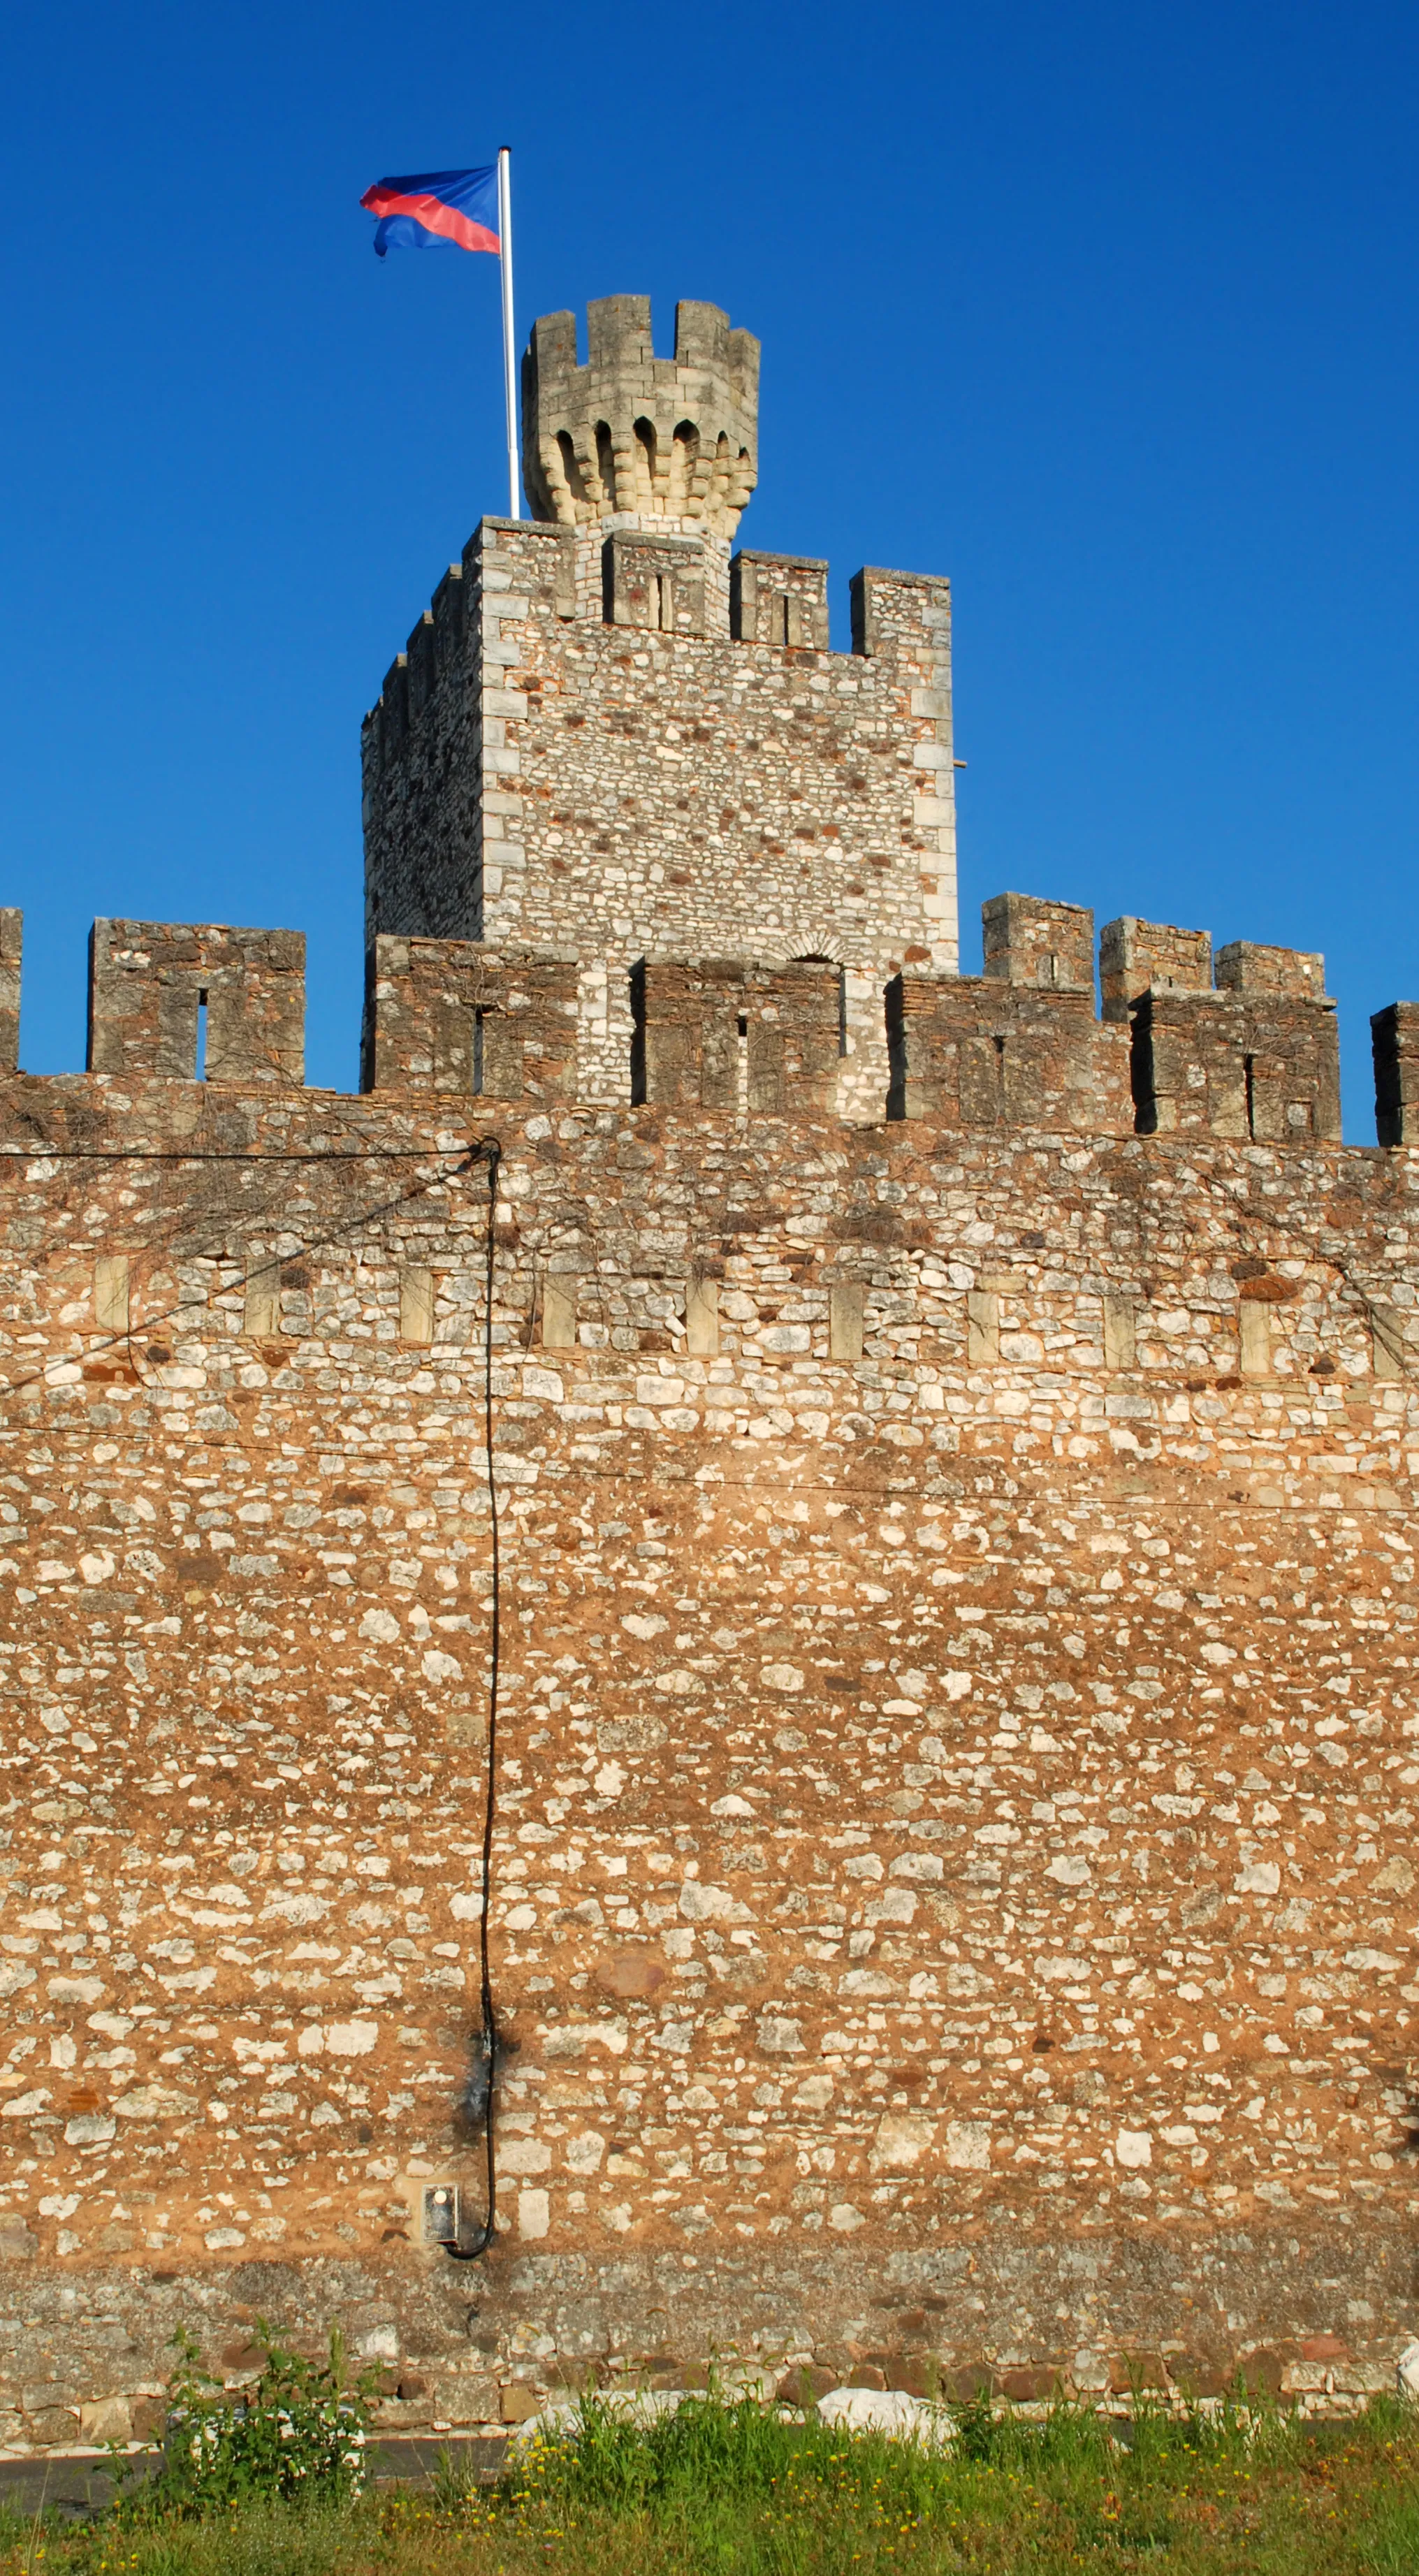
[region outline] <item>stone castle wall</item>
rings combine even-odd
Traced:
[[[4,2040],[0,2045],[1,2440],[42,2447],[150,2421],[179,2315],[239,2377],[257,2314],[312,2332],[338,2312],[358,2349],[386,2361],[390,2425],[507,2421],[558,2381],[619,2366],[670,2376],[714,2347],[909,2385],[1123,2386],[1130,2369],[1207,2389],[1236,2367],[1326,2404],[1381,2383],[1414,2325],[1417,1685],[1414,1615],[1416,1157],[1297,1141],[906,1118],[868,1130],[798,1105],[578,1102],[552,1043],[575,994],[576,960],[487,957],[478,1005],[462,951],[392,941],[373,999],[381,1089],[346,1100],[255,1069],[202,1082],[157,1071],[181,1015],[171,980],[242,960],[254,1025],[290,1031],[290,948],[126,924],[94,956],[153,959],[161,1011],[124,992],[125,1071],[6,1083],[3,1339]],[[492,1886],[494,1981],[510,2044],[500,2083],[500,2233],[485,2263],[458,2267],[426,2235],[426,2193],[452,2184],[478,2223],[482,2137],[469,2116],[490,1595],[480,1411],[486,1183],[464,1148],[489,1130],[502,1140],[494,1319],[506,1726]],[[497,993],[543,1035],[486,1039],[501,1090],[470,1098],[456,1028]],[[699,986],[672,976],[661,1027],[701,1028]],[[1012,953],[1067,958],[1066,920],[1031,945],[1039,908]]]
[[[856,577],[851,653],[829,651],[824,565],[731,548],[757,471],[757,343],[712,306],[679,307],[674,358],[656,359],[644,298],[592,307],[584,367],[569,314],[536,325],[523,383],[530,524],[484,520],[392,669],[363,733],[369,938],[359,1097],[305,1090],[302,938],[212,925],[95,924],[87,1074],[39,1081],[18,1071],[21,919],[0,910],[0,2449],[63,2448],[152,2429],[177,2322],[238,2382],[258,2318],[380,2361],[390,2428],[506,2424],[588,2375],[681,2380],[711,2354],[919,2390],[1219,2390],[1237,2370],[1312,2407],[1356,2405],[1416,2329],[1419,1728],[1414,1559],[1419,1420],[1419,1005],[1374,1018],[1378,1148],[1342,1146],[1335,1019],[1320,958],[1126,917],[1101,933],[1085,908],[1006,893],[984,907],[984,973],[957,968],[948,585],[899,572]],[[450,2259],[482,2224],[487,2101],[478,1983],[494,1565],[484,1404],[489,1366],[504,1662],[489,1921],[497,2012],[495,2236],[478,2262]]]

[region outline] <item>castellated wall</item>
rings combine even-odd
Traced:
[[[826,566],[764,556],[735,558],[733,630],[701,573],[704,539],[624,527],[594,541],[596,597],[579,594],[576,569],[592,540],[558,525],[484,520],[391,671],[363,732],[368,931],[571,946],[584,957],[581,1007],[586,1095],[610,1104],[629,1097],[629,967],[649,953],[823,956],[846,969],[848,1016],[841,1105],[871,1117],[886,1078],[879,996],[884,978],[906,966],[955,967],[957,952],[948,583],[869,569],[854,582],[855,650],[826,650]],[[790,602],[801,643],[782,641]]]
[[[742,1016],[785,1040],[732,1105],[706,1105],[720,1066],[715,978],[676,969],[645,1005],[677,1096],[613,1105],[567,1096],[577,960],[384,943],[372,987],[371,1092],[305,1091],[293,1063],[291,947],[248,934],[99,926],[94,1054],[128,1029],[125,1069],[0,1085],[4,1164],[0,1912],[0,2443],[60,2447],[151,2424],[178,2320],[238,2379],[258,2314],[302,2335],[341,2317],[356,2351],[382,2360],[390,2427],[510,2421],[549,2387],[625,2368],[665,2382],[713,2349],[906,2387],[1218,2386],[1237,2365],[1317,2406],[1358,2403],[1414,2330],[1417,1664],[1413,1575],[1419,1156],[1342,1147],[1294,1120],[1272,1139],[1126,1123],[1128,1030],[1078,1019],[1079,915],[1013,900],[987,939],[1060,1014],[1043,1041],[1008,974],[947,1043],[1023,1046],[1049,1101],[1074,1100],[1080,1047],[1101,1047],[1114,1125],[1021,1123],[1013,1078],[867,1129],[812,1105],[823,1017],[812,970],[739,969]],[[499,2234],[487,2260],[460,2267],[426,2236],[426,2194],[456,2187],[465,2229],[481,2219],[482,2132],[469,2112],[491,1592],[481,1407],[486,1178],[465,1147],[490,1129],[502,1140],[493,1325],[506,1723],[492,1889],[493,1978],[510,2045],[499,2076]],[[158,1067],[219,970],[246,977],[251,1065],[202,1082]],[[479,1008],[490,1081],[469,1089]]]
[[[363,734],[369,932],[359,1097],[304,1087],[304,942],[293,932],[113,921],[94,925],[87,1073],[42,1081],[18,1072],[21,919],[0,912],[0,2450],[62,2449],[151,2430],[178,2322],[233,2383],[252,2372],[256,2319],[380,2362],[389,2429],[505,2425],[590,2376],[681,2382],[711,2355],[911,2390],[1220,2390],[1237,2370],[1314,2408],[1356,2406],[1416,2330],[1419,1697],[1413,1553],[1419,1430],[1419,1005],[1374,1018],[1378,1147],[1341,1145],[1336,1027],[1319,957],[1126,917],[1095,934],[1087,909],[1007,892],[985,905],[983,974],[956,970],[948,585],[895,571],[856,577],[851,652],[829,651],[824,565],[732,547],[757,471],[758,344],[711,305],[678,308],[674,357],[655,357],[645,298],[593,305],[583,366],[570,314],[536,324],[523,379],[529,524],[485,519],[390,672]],[[478,1962],[494,1563],[483,1413],[488,1332],[502,1565],[503,1736],[488,1920],[504,2050],[496,2070],[497,2230],[482,2260],[450,2259],[481,2227],[487,2131]]]

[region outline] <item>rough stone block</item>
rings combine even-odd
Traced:
[[[686,1299],[686,1327],[687,1349],[692,1356],[711,1357],[717,1355],[719,1348],[719,1307],[720,1281],[712,1277],[694,1277],[689,1283]]]
[[[576,1096],[578,965],[573,953],[549,949],[494,951],[475,943],[379,935],[367,964],[362,1086],[369,1090],[424,1091],[491,1100],[556,1101]]]
[[[1125,2395],[1141,2390],[1156,2394],[1166,2394],[1168,2387],[1168,2373],[1162,2354],[1144,2351],[1121,2354],[1112,2359],[1109,2370],[1109,2385],[1112,2394]]]
[[[411,1265],[402,1270],[400,1278],[400,1339],[408,1344],[431,1345],[434,1338],[435,1310],[435,1290],[432,1270],[422,1265]]]
[[[127,1255],[98,1256],[94,1265],[93,1302],[95,1323],[100,1332],[126,1333],[130,1320],[130,1265]]]
[[[1377,1380],[1403,1381],[1409,1373],[1403,1314],[1393,1306],[1371,1303],[1370,1311],[1373,1374]]]
[[[1086,908],[1006,892],[983,903],[984,976],[1017,985],[1088,994],[1091,1011],[1094,990],[1093,913]]]
[[[979,1289],[968,1292],[966,1299],[967,1321],[967,1362],[970,1367],[994,1366],[1000,1356],[1000,1316],[998,1295],[992,1291]]]
[[[23,913],[17,909],[0,907],[0,1075],[17,1070],[20,1015]]]
[[[829,649],[829,620],[826,589],[828,567],[827,562],[741,550],[733,557],[730,568],[730,631],[737,640],[786,648]]]
[[[1419,1142],[1419,1005],[1397,1002],[1371,1017],[1375,1091],[1376,1140],[1385,1147]]]
[[[1063,2386],[1063,2374],[1058,2368],[1045,2365],[1030,2365],[1003,2369],[998,2373],[997,2384],[1000,2395],[1014,2403],[1036,2404],[1060,2396]]]
[[[778,966],[749,959],[646,959],[632,972],[631,991],[633,1020],[632,1095],[651,1104],[692,1105],[745,1116],[809,1116],[829,1114],[835,1109],[842,1038],[842,990],[839,970],[822,960]]]
[[[81,2441],[87,2444],[101,2445],[112,2441],[127,2442],[132,2438],[132,2420],[128,2400],[120,2395],[80,2405],[79,2414],[79,2433]]]
[[[246,1252],[246,1273],[243,1284],[243,1333],[250,1338],[268,1338],[275,1335],[279,1326],[280,1262],[261,1248],[249,1245]]]
[[[842,1278],[831,1282],[829,1293],[829,1357],[833,1360],[853,1364],[861,1360],[864,1346],[865,1284],[859,1279]]]
[[[779,2381],[777,2393],[780,2402],[807,2410],[840,2383],[837,2371],[819,2363],[795,2363],[786,2370]]]
[[[1270,1310],[1264,1302],[1248,1301],[1239,1306],[1239,1359],[1242,1376],[1269,1376],[1272,1370],[1271,1331]]]
[[[1112,1370],[1126,1370],[1134,1367],[1136,1356],[1136,1320],[1134,1304],[1132,1298],[1106,1293],[1103,1302],[1103,1345],[1105,1367]]]
[[[574,1274],[556,1273],[546,1276],[542,1288],[542,1346],[551,1349],[574,1348],[577,1336],[578,1277]]]
[[[1149,922],[1125,915],[1105,925],[1099,935],[1099,962],[1103,1020],[1127,1024],[1132,1003],[1151,988],[1207,991],[1212,985],[1211,933]]]

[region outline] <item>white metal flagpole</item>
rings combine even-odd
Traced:
[[[509,476],[509,514],[514,520],[521,517],[519,460],[517,452],[517,427],[510,173],[510,148],[499,148],[497,174],[507,439]]]

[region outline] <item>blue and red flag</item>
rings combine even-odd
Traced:
[[[423,247],[448,242],[470,251],[500,253],[497,170],[494,166],[384,178],[367,190],[360,203],[378,218],[373,244],[377,256],[384,257],[391,246]]]

